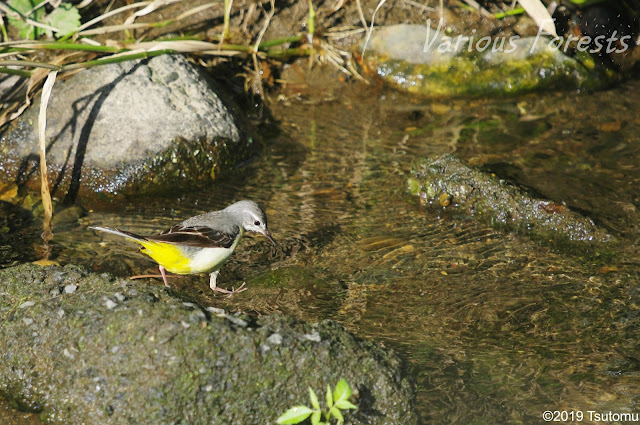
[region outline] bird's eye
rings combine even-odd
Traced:
[[[261,222],[258,220],[257,219],[254,223],[254,225],[259,226],[261,225]]]

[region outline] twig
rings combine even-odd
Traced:
[[[272,18],[275,13],[275,0],[270,0],[271,8],[269,13],[266,18],[265,23],[259,34],[253,47],[252,57],[254,66],[255,77],[258,87],[258,91],[261,97],[264,97],[262,81],[259,63],[257,55],[259,50],[259,46]]]
[[[48,259],[50,252],[49,242],[53,237],[51,224],[52,218],[52,205],[47,175],[46,152],[46,109],[57,74],[57,71],[51,71],[48,75],[43,87],[41,98],[38,120],[39,149],[40,161],[41,187],[41,193],[42,203],[44,211],[43,228],[42,238],[44,243],[43,259]]]

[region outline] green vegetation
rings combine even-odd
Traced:
[[[345,379],[340,379],[332,393],[330,386],[327,386],[326,399],[327,410],[323,412],[317,396],[311,387],[309,387],[309,397],[312,408],[305,405],[300,405],[293,407],[288,410],[277,419],[277,424],[298,424],[310,417],[311,425],[327,425],[331,423],[332,418],[336,419],[338,424],[344,423],[344,418],[341,410],[356,409],[355,405],[348,401],[352,395],[353,391]],[[324,421],[321,420],[324,413]]]
[[[74,6],[68,3],[62,3],[47,15],[44,8],[45,2],[39,2],[35,0],[10,0],[8,3],[8,8],[10,12],[8,19],[9,25],[16,27],[19,31],[20,36],[25,39],[33,40],[38,38],[45,33],[50,36],[54,31],[56,36],[60,37],[72,31],[80,25],[80,15],[78,9]]]

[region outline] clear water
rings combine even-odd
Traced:
[[[407,373],[417,378],[417,401],[424,423],[541,423],[546,410],[640,412],[640,347],[638,342],[640,319],[640,262],[638,258],[640,187],[640,82],[632,82],[600,93],[558,93],[505,99],[440,101],[420,100],[358,84],[334,89],[310,89],[298,97],[271,104],[272,121],[262,129],[268,140],[261,157],[209,187],[161,199],[135,199],[124,205],[90,212],[78,222],[57,227],[53,259],[61,263],[77,263],[121,275],[156,273],[155,266],[127,242],[88,231],[87,225],[109,225],[141,233],[160,231],[181,219],[246,198],[257,200],[265,207],[273,235],[284,247],[280,252],[258,237],[245,239],[219,276],[219,286],[230,287],[246,281],[250,289],[228,300],[210,293],[206,276],[182,277],[171,281],[175,290],[204,304],[262,314],[282,312],[308,320],[335,319],[361,338],[374,340],[398,351],[407,363]],[[529,240],[526,236],[496,231],[471,219],[462,219],[446,211],[427,210],[407,193],[405,182],[414,158],[450,152],[526,187],[533,192],[583,212],[621,238],[624,242],[605,256],[591,257],[566,252]],[[140,283],[162,285],[158,278]]]

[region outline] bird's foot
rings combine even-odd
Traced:
[[[248,289],[247,287],[246,289],[246,282],[242,282],[244,283],[238,288],[236,290],[233,286],[231,290],[230,290],[222,288],[216,286],[210,288],[215,292],[219,292],[227,295],[227,298],[231,297],[234,294],[242,292]]]

